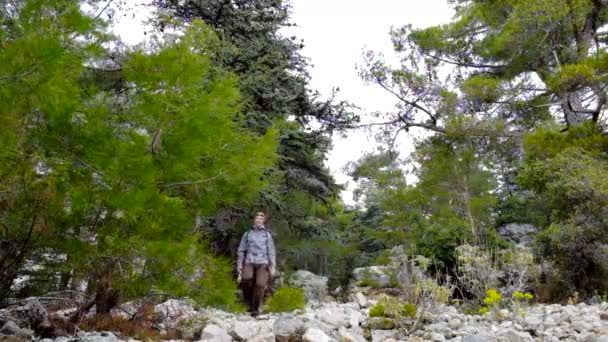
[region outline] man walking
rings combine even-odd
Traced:
[[[272,238],[265,226],[265,214],[261,212],[257,212],[255,216],[253,228],[243,235],[239,245],[238,251],[237,270],[239,275],[239,279],[245,300],[249,307],[249,312],[254,316],[258,315],[266,290],[275,274],[276,260],[275,246]]]

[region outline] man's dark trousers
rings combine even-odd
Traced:
[[[268,269],[268,265],[264,264],[245,264],[243,268],[241,276],[242,282],[241,284],[245,300],[249,307],[249,311],[253,314],[259,313],[260,306],[262,305],[265,293],[269,285],[270,279],[270,275]]]

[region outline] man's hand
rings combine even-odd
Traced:
[[[276,273],[276,271],[274,265],[269,265],[269,273],[271,278],[275,278],[274,277]]]
[[[243,267],[242,266],[238,266],[237,269],[238,276],[237,277],[237,283],[240,283],[242,279],[242,271]]]

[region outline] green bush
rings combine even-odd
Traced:
[[[278,289],[266,303],[266,311],[271,312],[289,312],[298,309],[303,308],[305,304],[305,297],[303,292],[301,289],[288,287],[283,287]]]

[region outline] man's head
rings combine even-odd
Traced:
[[[264,226],[265,220],[265,214],[262,212],[256,212],[254,220],[254,226],[256,227],[260,227]]]

